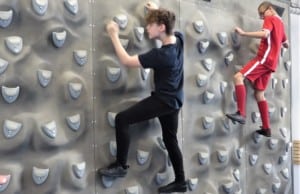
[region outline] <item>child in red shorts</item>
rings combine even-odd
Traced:
[[[271,136],[270,122],[269,121],[268,104],[264,96],[264,92],[267,87],[271,74],[271,73],[276,71],[281,46],[288,48],[288,42],[286,36],[282,19],[278,15],[273,5],[269,2],[265,1],[259,5],[258,10],[260,18],[264,20],[262,31],[247,32],[238,27],[234,29],[239,35],[254,38],[260,38],[261,40],[256,57],[249,61],[239,72],[234,75],[234,79],[238,112],[231,114],[226,114],[227,117],[233,121],[241,124],[245,124],[246,110],[246,91],[244,83],[244,78],[247,78],[251,82],[255,92],[255,96],[261,116],[262,122],[262,128],[256,131],[256,133],[269,137]]]

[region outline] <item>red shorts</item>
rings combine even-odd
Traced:
[[[257,58],[255,58],[251,60],[239,71],[249,80],[250,80],[254,88],[258,90],[262,90],[262,91],[266,89],[270,78],[271,76],[272,70],[267,67],[263,64],[261,64],[260,60]]]

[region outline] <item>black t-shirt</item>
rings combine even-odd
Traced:
[[[182,106],[183,102],[183,82],[184,78],[183,69],[183,46],[184,42],[183,39],[183,35],[179,32],[175,32],[176,42],[175,44],[164,45],[160,48],[152,48],[149,52],[142,54],[138,56],[140,62],[143,68],[152,68],[154,72],[154,80],[155,88],[152,94],[156,96],[169,106],[173,108],[178,109]]]

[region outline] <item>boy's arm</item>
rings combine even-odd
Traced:
[[[132,55],[134,56],[129,55],[122,45],[119,36],[119,29],[118,24],[113,21],[111,21],[107,24],[106,29],[110,37],[114,47],[116,53],[121,63],[129,67],[140,67],[141,65],[137,55]]]
[[[244,36],[250,37],[253,38],[267,38],[269,36],[270,32],[268,30],[264,30],[264,29],[260,31],[248,32],[245,31],[238,27],[236,27],[235,30],[239,35]]]

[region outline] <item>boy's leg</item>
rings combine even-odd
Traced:
[[[262,125],[261,129],[255,131],[258,133],[265,136],[270,137],[271,135],[270,122],[269,115],[269,111],[268,104],[264,96],[264,91],[266,88],[268,84],[271,74],[271,72],[268,72],[264,74],[259,78],[255,81],[254,86],[256,88],[255,91],[255,96],[258,106],[259,111],[261,116],[262,124]]]
[[[174,110],[173,112],[167,115],[161,116],[159,118],[160,123],[162,128],[162,132],[163,140],[167,150],[174,170],[175,176],[175,181],[165,186],[159,188],[159,192],[165,193],[178,192],[185,192],[187,189],[185,178],[183,160],[182,154],[178,144],[177,135],[178,122],[178,118],[179,110]]]
[[[235,87],[236,97],[237,103],[237,107],[238,111],[236,113],[230,114],[226,114],[226,116],[230,119],[235,122],[239,122],[241,124],[245,124],[246,108],[246,90],[245,86],[243,82],[244,81],[243,74],[239,72],[237,73],[236,73],[234,77]]]
[[[155,97],[151,96],[146,98],[125,110],[117,114],[115,120],[116,135],[117,151],[117,161],[105,168],[103,168],[98,171],[99,174],[102,175],[114,177],[123,177],[126,175],[128,166],[127,165],[127,160],[130,141],[129,125],[146,120],[157,117],[170,112],[172,109]]]

